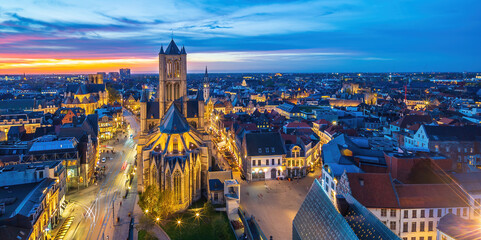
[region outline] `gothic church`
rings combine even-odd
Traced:
[[[209,164],[209,147],[210,143],[209,136],[204,130],[204,95],[200,90],[196,96],[188,98],[187,89],[187,56],[184,46],[180,51],[173,39],[165,50],[161,47],[159,54],[159,81],[157,97],[154,101],[147,98],[147,93],[143,91],[140,103],[140,129],[137,153],[137,161],[140,177],[138,183],[139,190],[144,191],[148,185],[154,185],[159,187],[161,191],[171,191],[176,205],[175,210],[179,211],[188,208],[190,204],[201,197],[202,189],[206,189],[206,177]]]

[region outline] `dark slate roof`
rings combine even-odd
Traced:
[[[296,113],[300,112],[299,107],[296,105],[288,103],[285,103],[280,105],[279,104],[278,108],[290,113]]]
[[[283,142],[280,133],[276,132],[270,132],[268,133],[248,133],[245,135],[247,152],[249,156],[255,156],[276,155],[281,155],[286,153]]]
[[[462,126],[436,126],[424,125],[424,128],[429,139],[435,141],[471,141],[480,140],[481,132],[481,126],[472,125]]]
[[[175,104],[171,104],[160,124],[159,128],[160,132],[169,134],[173,134],[184,133],[190,131],[190,127],[185,118],[177,108]]]
[[[209,179],[209,187],[210,191],[220,191],[224,190],[224,184],[218,179]]]
[[[163,47],[163,46],[162,44],[159,52],[159,54],[165,54]]]
[[[337,210],[332,203],[329,198],[323,190],[317,179],[315,179],[305,199],[295,217],[293,221],[293,240],[307,240],[328,239],[339,240],[343,239],[347,240],[352,239],[359,239],[344,218]]]
[[[165,156],[164,159],[164,164],[167,165],[167,162],[170,168],[170,172],[172,175],[176,164],[177,163],[178,163],[182,171],[184,171],[185,167],[186,162],[187,164],[188,159],[188,155],[179,155],[177,156]]]
[[[75,92],[76,95],[80,95],[87,94],[88,92],[86,87],[87,86],[83,84],[81,85],[77,88],[76,94]]]
[[[33,99],[11,99],[9,100],[1,100],[0,103],[0,109],[17,110],[31,110],[35,108],[35,100]]]
[[[199,116],[198,101],[194,100],[190,100],[188,101],[187,102],[187,118],[194,118]]]
[[[165,54],[170,55],[176,55],[181,54],[179,49],[173,39],[172,39],[167,48],[165,51]]]
[[[181,54],[186,54],[185,48],[183,45],[180,53]]]
[[[89,93],[97,92],[101,91],[99,92],[104,92],[105,90],[105,84],[88,84],[87,87],[87,89]]]
[[[105,84],[69,84],[66,89],[65,92],[79,94],[95,93],[100,92],[104,92],[105,90]]]
[[[155,101],[156,102],[147,102],[147,119],[151,119],[151,118],[155,119],[159,119],[159,102]]]
[[[441,218],[437,227],[440,231],[453,238],[457,240],[471,240],[480,239],[481,233],[481,229],[478,222],[474,220],[469,220],[453,214],[449,213]]]

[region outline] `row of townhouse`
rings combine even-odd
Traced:
[[[437,238],[437,226],[441,218],[450,213],[465,219],[469,219],[478,218],[473,213],[471,205],[469,204],[468,197],[458,185],[454,184],[403,184],[393,179],[390,173],[360,173],[344,171],[340,178],[333,177],[332,171],[326,168],[321,177],[321,186],[335,205],[337,194],[347,194],[351,195],[364,206],[372,212],[378,219],[403,240],[433,240]]]

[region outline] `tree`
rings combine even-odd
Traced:
[[[165,190],[167,191],[161,191],[157,186],[151,185],[146,188],[145,192],[140,195],[139,200],[139,205],[142,209],[147,210],[149,215],[155,218],[165,219],[174,213],[174,203],[171,191]]]
[[[120,102],[121,98],[120,93],[114,88],[110,86],[107,86],[108,95],[109,99],[109,103]]]

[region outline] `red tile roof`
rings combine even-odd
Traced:
[[[326,125],[330,125],[330,122],[324,119],[320,119],[314,122],[315,123],[321,125],[325,124]]]
[[[401,208],[435,208],[458,207],[468,207],[466,196],[459,187],[455,185],[445,184],[402,184],[395,186],[398,196]]]
[[[368,208],[370,207],[381,208],[398,208],[399,206],[390,175],[386,173],[347,173],[349,184],[353,197],[363,205]]]

